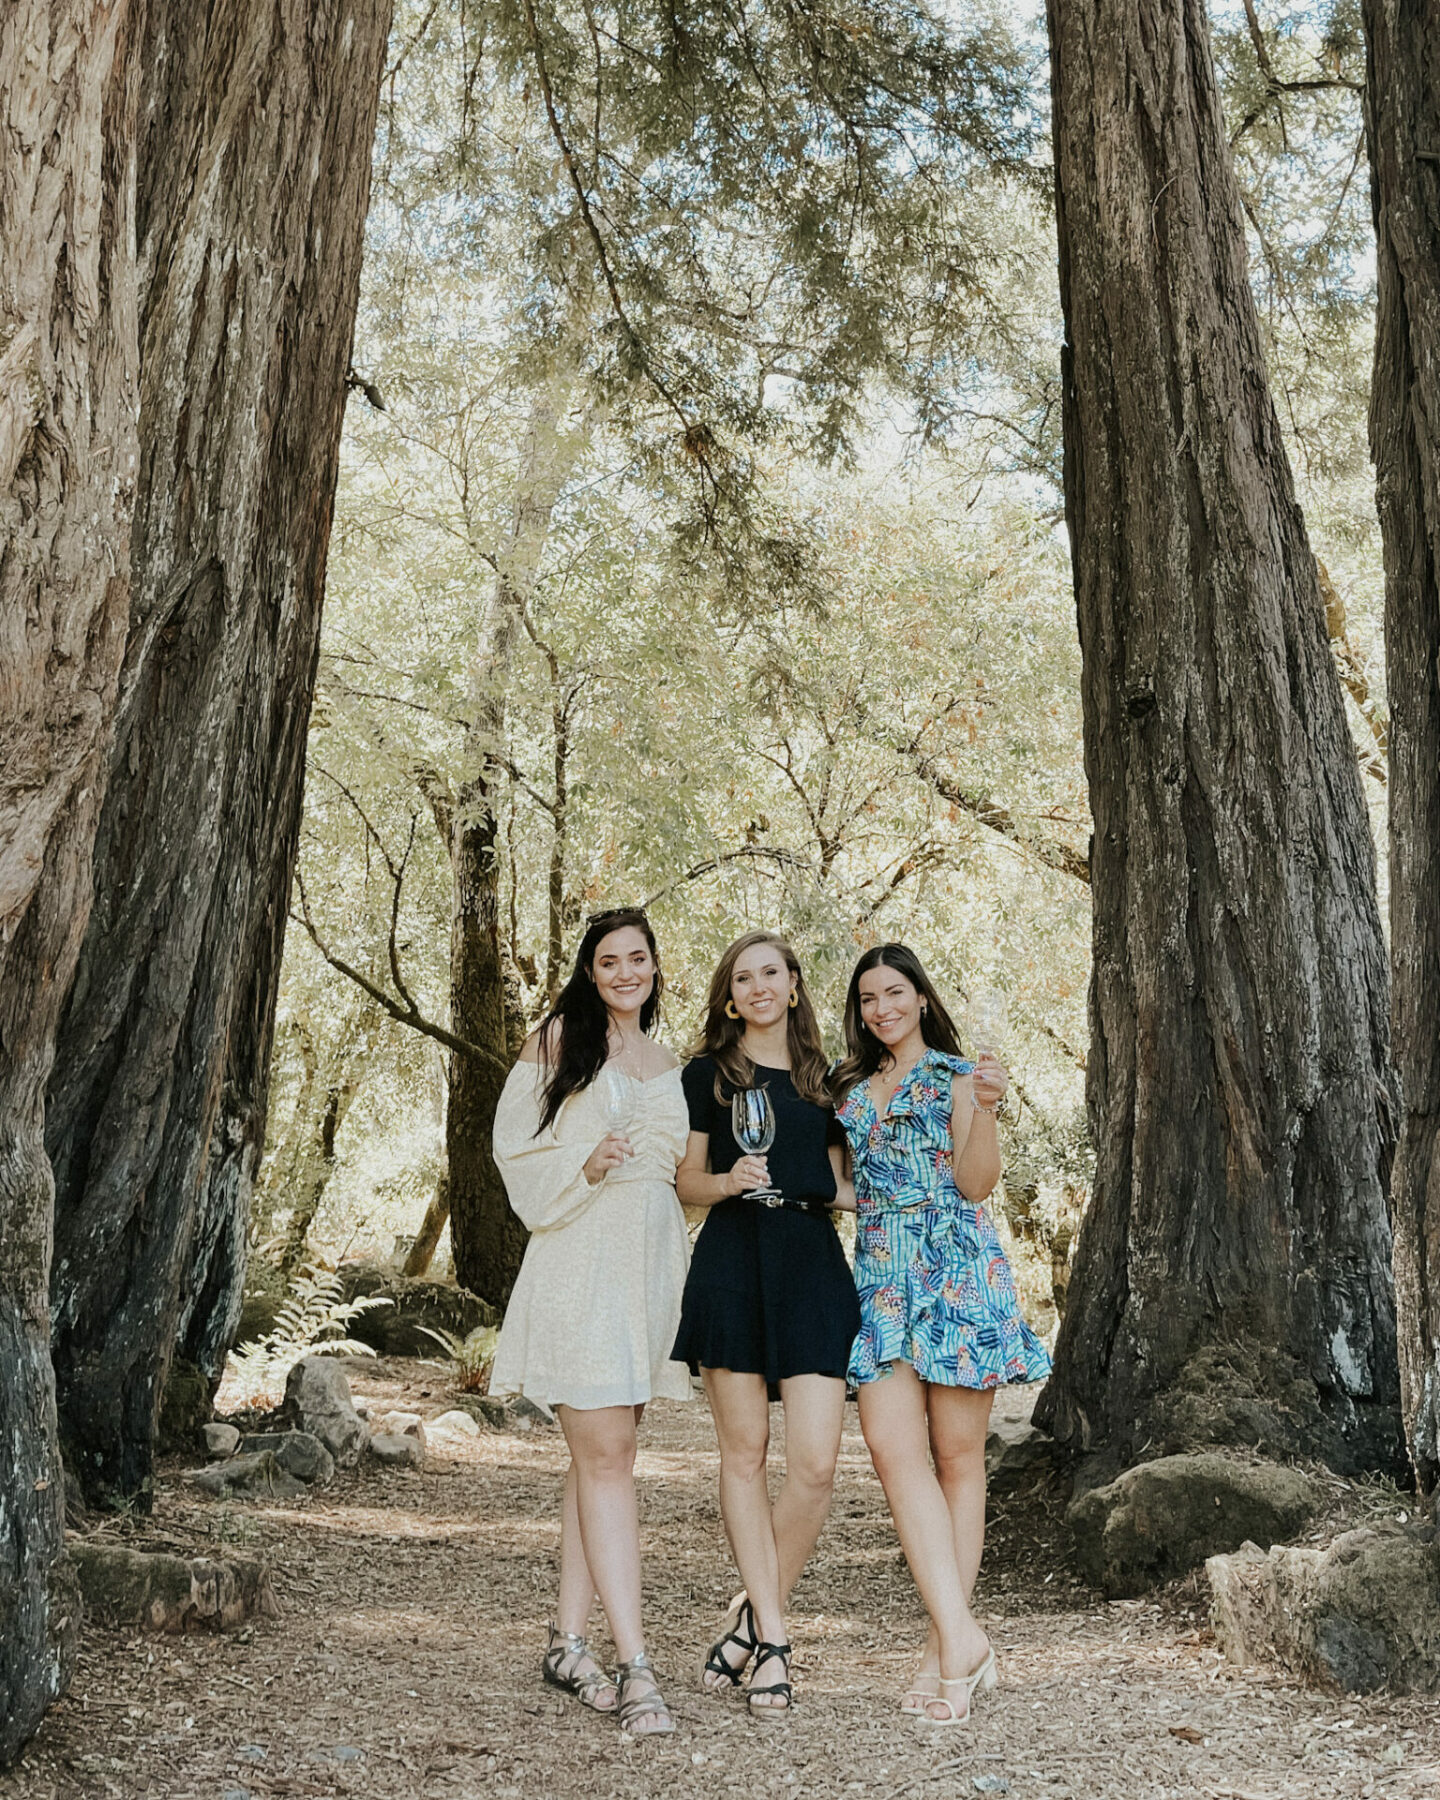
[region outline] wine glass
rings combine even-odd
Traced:
[[[972,990],[967,1003],[966,1017],[969,1036],[976,1056],[984,1054],[998,1055],[1000,1041],[1005,1033],[1007,1020],[1004,996],[994,987],[982,986]]]
[[[763,1088],[737,1090],[732,1099],[732,1129],[737,1145],[749,1155],[765,1155],[774,1144],[776,1128],[774,1109],[767,1091]],[[778,1190],[770,1186],[745,1191],[744,1197],[772,1203],[782,1198]]]
[[[598,1086],[598,1096],[601,1113],[609,1134],[625,1136],[634,1116],[634,1094],[630,1080],[623,1072],[612,1064],[607,1064],[601,1069]]]

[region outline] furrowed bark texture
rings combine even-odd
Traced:
[[[1370,425],[1385,562],[1387,671],[1390,706],[1390,889],[1394,1051],[1405,1101],[1391,1187],[1402,1403],[1413,1464],[1426,1491],[1440,1484],[1440,961],[1440,14],[1421,0],[1365,0],[1364,17],[1368,48],[1366,115],[1377,244],[1378,320]]]
[[[94,912],[63,1028],[46,1125],[58,1190],[52,1313],[62,1438],[74,1473],[94,1505],[146,1496],[160,1392],[189,1293],[220,1276],[227,1295],[206,1302],[211,1319],[232,1304],[264,1088],[279,947],[297,835],[305,743],[369,180],[370,151],[391,0],[231,0],[200,10],[176,0],[152,0],[147,11],[137,213],[142,271],[140,473],[133,552],[134,595],[111,780],[97,841]],[[214,1138],[224,1093],[235,1108]]]
[[[1397,1102],[1388,1062],[1387,976],[1367,819],[1310,551],[1268,390],[1202,0],[1049,0],[1065,359],[1066,498],[1081,642],[1085,752],[1093,821],[1094,960],[1088,1098],[1099,1163],[1050,1382],[1035,1416],[1067,1444],[1130,1459],[1169,1430],[1167,1388],[1191,1366],[1236,1369],[1279,1402],[1217,1423],[1218,1435],[1265,1436],[1347,1467],[1394,1458],[1398,1385],[1386,1186]]]
[[[0,759],[0,1765],[13,1761],[70,1677],[80,1616],[78,1589],[63,1550],[64,1497],[49,1349],[48,1303],[53,1187],[43,1141],[44,1097],[64,995],[78,955],[90,901],[91,856],[103,789],[129,601],[129,527],[135,492],[137,364],[133,229],[135,93],[129,5],[88,0],[18,0],[0,12]]]

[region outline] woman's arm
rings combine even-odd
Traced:
[[[834,1210],[858,1212],[858,1202],[850,1171],[849,1146],[833,1143],[828,1146],[828,1153],[836,1183],[836,1195],[832,1205]]]
[[[709,1134],[693,1131],[688,1134],[687,1147],[676,1173],[676,1193],[682,1204],[689,1207],[705,1208],[746,1191],[766,1186],[768,1180],[767,1164],[763,1157],[744,1156],[726,1173],[718,1175],[708,1172]]]
[[[984,1055],[977,1061],[974,1074],[954,1077],[952,1088],[952,1143],[954,1180],[959,1191],[974,1204],[982,1203],[993,1191],[1002,1173],[996,1110],[1009,1082],[1005,1070],[993,1056]]]

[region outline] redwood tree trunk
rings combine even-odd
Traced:
[[[1440,15],[1417,0],[1365,0],[1368,53],[1366,109],[1377,247],[1379,305],[1370,430],[1386,570],[1386,631],[1390,729],[1390,887],[1394,1046],[1405,1101],[1392,1183],[1402,1402],[1412,1460],[1425,1490],[1440,1484],[1440,977]]]
[[[1343,1468],[1393,1460],[1398,1384],[1386,1188],[1397,1101],[1389,1064],[1387,975],[1369,830],[1317,580],[1268,388],[1202,0],[1049,0],[1061,285],[1065,317],[1066,496],[1081,642],[1085,753],[1093,819],[1094,962],[1088,1095],[1098,1163],[1051,1380],[1036,1415],[1067,1444],[1127,1459],[1178,1440],[1244,1441],[1317,1454]]]
[[[241,1197],[221,1158],[215,1189],[206,1186],[233,1036],[256,1033],[241,1057],[242,1110],[262,1100],[275,969],[256,982],[253,959],[277,951],[295,849],[324,574],[369,181],[369,159],[391,0],[228,0],[208,8],[151,0],[146,17],[137,218],[142,273],[140,471],[133,550],[134,596],[111,781],[97,840],[94,912],[63,1030],[46,1123],[57,1187],[52,1309],[62,1440],[87,1497],[99,1505],[146,1497],[159,1398],[198,1256],[225,1241],[225,1282],[236,1279],[242,1240],[225,1221]],[[260,1014],[238,1027],[242,1001]]]
[[[133,249],[133,141],[136,99],[130,7],[101,0],[13,0],[0,14],[0,986],[0,1765],[12,1762],[70,1676],[80,1616],[78,1590],[63,1554],[64,1499],[49,1348],[48,1302],[53,1186],[43,1144],[44,1098],[61,1006],[78,955],[90,901],[92,849],[103,791],[129,599],[129,526],[134,497],[137,342]]]

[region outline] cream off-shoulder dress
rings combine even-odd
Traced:
[[[494,1155],[514,1211],[532,1233],[505,1317],[489,1384],[492,1394],[520,1393],[541,1404],[590,1409],[691,1396],[688,1370],[671,1359],[689,1260],[688,1234],[675,1189],[675,1173],[687,1144],[688,1116],[678,1067],[646,1081],[634,1080],[635,1104],[628,1135],[636,1155],[591,1186],[582,1166],[607,1132],[593,1086],[570,1096],[550,1128],[537,1132],[543,1071],[538,1063],[520,1062],[511,1070],[498,1105],[493,1134]]]

